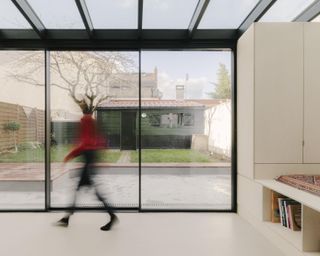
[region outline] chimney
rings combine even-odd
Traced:
[[[156,66],[155,65],[154,72],[154,78],[156,82],[157,80],[158,74],[158,70]]]
[[[179,100],[184,100],[184,85],[176,85],[176,99]]]

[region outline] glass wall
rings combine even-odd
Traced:
[[[51,199],[52,207],[67,207],[72,202],[75,190],[79,181],[79,174],[84,164],[80,156],[75,158],[69,163],[63,166],[63,160],[69,152],[81,144],[83,138],[81,134],[82,129],[79,125],[85,109],[92,113],[98,125],[98,132],[103,141],[103,145],[96,160],[94,170],[89,170],[94,174],[92,177],[97,189],[108,201],[112,206],[120,208],[130,208],[139,206],[139,180],[138,163],[131,161],[129,150],[137,150],[137,117],[139,90],[138,52],[114,52],[70,51],[66,52],[54,51],[50,53],[51,97],[51,176],[52,188]],[[96,199],[94,188],[89,186],[88,189],[81,189],[77,198],[77,207],[99,207],[101,203]]]
[[[141,89],[142,98],[141,113],[141,164],[142,169],[141,186],[141,209],[179,209],[226,210],[231,209],[231,57],[231,51],[143,51],[141,57],[142,80]],[[138,161],[138,152],[132,152],[132,158]]]
[[[141,85],[139,89],[139,53],[123,51],[50,51],[50,89],[49,93],[51,129],[47,137],[50,142],[50,186],[51,208],[69,207],[73,201],[84,162],[81,155],[75,154],[73,160],[63,163],[67,155],[81,144],[83,138],[81,122],[85,113],[91,113],[97,125],[96,133],[99,138],[99,153],[90,172],[96,187],[87,187],[79,191],[76,204],[79,207],[91,207],[96,208],[102,206],[95,196],[96,189],[113,207],[126,209],[131,208],[140,209],[161,210],[231,210],[231,112],[232,108],[231,95],[231,51],[141,51]],[[45,118],[44,51],[0,51],[0,210],[25,209],[45,209]],[[141,180],[139,184],[139,165],[141,160]],[[141,94],[141,110],[139,104],[139,94]],[[141,123],[141,137],[138,136]],[[141,147],[141,159],[138,156]]]
[[[44,82],[44,51],[0,51],[0,161],[0,210],[25,209],[44,209],[44,190],[45,186],[44,181],[45,174],[44,155],[45,122],[44,121],[45,114]]]

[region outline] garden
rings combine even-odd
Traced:
[[[211,156],[207,153],[204,153],[189,149],[142,149],[141,156],[142,163],[203,163],[226,162],[226,161],[216,156]],[[44,162],[45,156],[45,150],[43,145],[39,144],[39,145],[25,143],[17,146],[17,151],[5,152],[0,154],[0,163],[31,163]],[[100,150],[98,154],[98,162],[107,163],[117,163],[124,152],[129,152],[129,156],[126,163],[139,163],[139,150],[123,151],[115,149],[110,149],[108,150]],[[59,145],[51,147],[50,156],[51,162],[62,162],[64,158],[72,148],[72,145]],[[81,161],[81,158],[73,160],[76,161]]]

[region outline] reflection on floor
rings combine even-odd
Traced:
[[[99,256],[103,255],[122,256],[165,256],[210,256],[214,255],[223,256],[284,256],[270,242],[236,214],[214,213],[118,213],[120,223],[109,232],[100,231],[99,227],[107,221],[106,215],[102,213],[93,213],[81,212],[74,215],[68,228],[52,226],[52,223],[61,217],[63,213],[0,213],[0,255],[27,256],[70,256],[74,255],[81,256]]]

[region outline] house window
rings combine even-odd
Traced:
[[[194,126],[194,118],[193,114],[189,113],[183,113],[182,116],[182,126]]]
[[[148,119],[151,126],[155,127],[159,127],[161,123],[161,115],[159,114],[148,114],[147,116],[150,118]]]
[[[189,113],[170,113],[166,114],[150,114],[148,115],[149,119],[149,122],[151,126],[156,127],[173,128],[186,126],[186,127],[195,125],[194,124],[194,118],[193,114]]]
[[[169,114],[165,114],[161,115],[161,126],[164,127],[170,128],[174,128],[178,126],[178,114],[168,113]]]
[[[193,126],[194,124],[194,119],[193,114],[189,113],[179,113],[178,116],[178,126]]]

